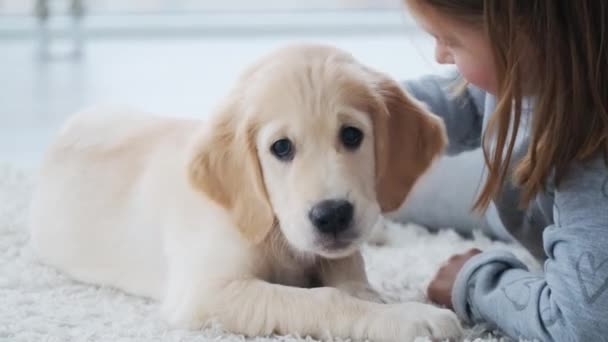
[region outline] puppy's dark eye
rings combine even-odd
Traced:
[[[284,138],[274,142],[271,147],[271,151],[278,159],[287,161],[292,159],[294,154],[294,148],[292,142],[288,139]]]
[[[363,139],[363,132],[357,128],[350,126],[346,126],[341,129],[340,138],[345,147],[350,149],[354,149],[358,148],[361,143]]]

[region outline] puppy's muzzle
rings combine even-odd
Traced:
[[[353,219],[354,207],[349,201],[343,200],[335,200],[324,200],[313,206],[309,213],[309,219],[321,234],[335,236],[349,228]]]

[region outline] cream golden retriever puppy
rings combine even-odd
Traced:
[[[32,206],[31,242],[42,260],[81,281],[110,286],[161,301],[163,316],[173,325],[198,329],[211,319],[221,324],[226,330],[247,335],[290,334],[390,341],[408,341],[419,335],[443,338],[459,335],[461,327],[452,312],[422,303],[381,304],[377,293],[369,286],[359,248],[380,221],[382,212],[398,208],[418,178],[442,150],[447,141],[441,121],[416,105],[393,80],[358,63],[347,53],[329,46],[305,44],[288,46],[266,56],[246,71],[209,122],[153,116],[129,110],[92,110],[79,113],[69,120],[46,154]]]

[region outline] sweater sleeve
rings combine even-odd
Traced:
[[[553,211],[554,223],[543,231],[543,245],[547,257],[543,273],[534,273],[527,270],[525,266],[510,253],[496,251],[482,253],[470,259],[458,274],[452,293],[453,304],[458,315],[466,321],[490,323],[514,338],[537,339],[543,341],[604,341],[608,335],[608,236],[608,170],[602,157],[591,162],[574,165],[555,190]]]

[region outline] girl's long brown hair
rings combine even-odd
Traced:
[[[505,181],[511,177],[509,167],[516,137],[521,121],[528,119],[522,109],[523,97],[528,96],[533,99],[533,111],[528,122],[530,142],[527,152],[515,168],[514,179],[522,190],[521,205],[525,206],[539,191],[543,190],[549,177],[553,176],[558,187],[572,161],[582,161],[601,154],[607,162],[608,145],[608,1],[597,0],[411,0],[422,6],[429,6],[440,14],[470,25],[476,25],[486,33],[494,54],[498,84],[496,108],[485,131],[482,144],[488,173],[485,183],[474,205],[475,209],[484,210],[501,189]]]

